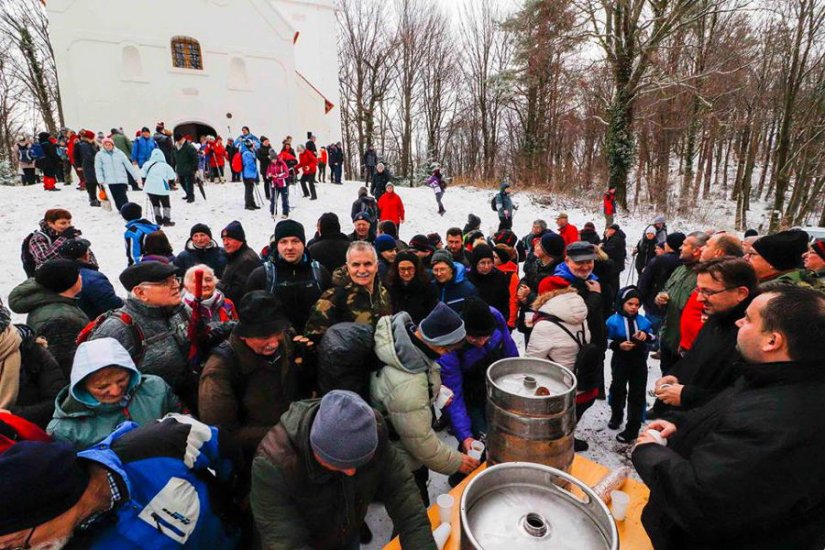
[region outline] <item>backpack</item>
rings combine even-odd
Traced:
[[[88,323],[78,334],[75,344],[79,345],[84,342],[88,341],[95,330],[111,317],[116,317],[127,327],[131,330],[135,346],[135,350],[128,350],[135,364],[139,364],[143,357],[145,349],[145,336],[140,327],[135,324],[133,318],[127,313],[119,309],[115,309],[104,313]]]
[[[362,212],[370,216],[371,220],[377,220],[379,216],[378,215],[377,205],[375,201],[369,201],[361,200],[361,212]]]
[[[495,212],[497,212],[498,211],[496,202],[497,196],[498,195],[493,195],[490,202],[491,209]]]
[[[49,245],[51,245],[52,241],[51,237],[46,233],[39,230],[35,230],[24,238],[21,247],[21,259],[23,266],[23,268],[28,278],[34,277],[36,268],[36,261],[30,250],[30,241],[35,234],[43,235],[48,241]]]
[[[30,147],[18,147],[18,158],[21,163],[30,163],[34,161],[32,157],[32,152]]]
[[[243,168],[242,160],[240,152],[236,152],[231,161],[231,170],[236,173],[242,172]]]
[[[288,286],[295,283],[279,283],[277,269],[273,261],[266,261],[264,265],[266,277],[266,281],[265,290],[271,294],[275,294],[276,287],[281,286]],[[314,260],[311,263],[311,267],[314,283],[319,292],[321,291],[321,269],[320,264]],[[299,284],[305,284],[304,280]]]
[[[590,390],[598,386],[598,371],[603,365],[604,358],[603,352],[597,345],[584,341],[585,326],[583,321],[580,331],[574,334],[567,328],[557,316],[536,312],[533,319],[533,326],[540,321],[550,321],[560,328],[575,341],[579,349],[576,356],[573,370],[577,380],[577,389],[585,391]]]
[[[32,159],[36,161],[45,157],[45,154],[41,143],[38,142],[33,144],[30,150],[30,155]]]

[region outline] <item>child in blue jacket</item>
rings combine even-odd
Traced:
[[[127,202],[121,209],[121,214],[126,222],[126,228],[124,233],[127,261],[129,266],[141,262],[143,254],[143,247],[146,236],[160,229],[159,226],[143,218],[141,206],[135,203]]]
[[[639,312],[642,298],[636,286],[629,286],[619,290],[615,313],[606,321],[607,336],[612,354],[611,364],[612,380],[609,392],[609,401],[612,413],[608,425],[609,429],[617,429],[621,426],[624,415],[625,401],[627,401],[628,415],[625,429],[616,436],[617,441],[624,443],[631,443],[637,438],[643,419],[647,378],[647,361],[649,345],[655,338],[651,322]]]

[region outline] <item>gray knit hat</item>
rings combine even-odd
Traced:
[[[361,467],[371,460],[378,446],[377,422],[374,410],[359,396],[354,392],[342,390],[333,390],[322,398],[310,430],[310,444],[313,450],[326,464],[343,470]]]
[[[464,323],[459,315],[443,302],[439,302],[429,315],[423,319],[419,326],[419,330],[424,341],[429,344],[439,346],[452,346],[462,341],[466,336],[466,331]]]

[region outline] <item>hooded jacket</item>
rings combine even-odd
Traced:
[[[398,437],[394,444],[406,463],[409,471],[414,471],[425,465],[431,470],[444,474],[452,474],[458,471],[462,461],[462,454],[438,438],[432,427],[431,406],[441,387],[441,379],[438,364],[413,342],[415,327],[408,313],[402,312],[395,315],[382,317],[378,322],[375,332],[375,352],[379,360],[384,366],[370,376],[370,389],[371,401],[375,407],[389,422],[391,429]]]
[[[126,350],[112,338],[79,348],[73,364],[69,386],[62,389],[56,398],[54,416],[46,430],[54,439],[71,443],[79,450],[85,449],[107,437],[121,423],[128,420],[144,425],[159,419],[171,412],[181,412],[181,405],[169,386],[160,377],[140,374]],[[84,382],[89,376],[100,370],[112,366],[119,367],[129,372],[130,378],[128,387],[120,402],[111,404],[100,403],[85,389]]]
[[[113,148],[111,152],[102,149],[97,152],[94,163],[96,178],[99,183],[104,184],[128,184],[128,174],[130,173],[136,181],[140,181],[141,175],[138,169],[134,167],[124,153],[117,148]]]
[[[645,232],[636,247],[635,252],[636,252],[635,265],[637,272],[641,273],[652,259],[656,257],[656,247],[659,242],[655,236],[653,239],[646,239],[646,233],[657,233],[656,228],[651,225],[646,228]]]
[[[176,175],[175,171],[166,161],[164,153],[161,149],[157,148],[152,150],[148,161],[142,164],[141,172],[144,179],[144,193],[161,196],[166,196],[170,194],[170,186],[169,182],[174,182]]]
[[[269,550],[290,550],[299,549],[338,550],[358,532],[365,518],[369,504],[377,498],[382,500],[398,532],[403,547],[418,550],[436,550],[426,512],[412,477],[394,446],[390,445],[384,420],[377,414],[378,446],[372,459],[350,476],[325,469],[314,459],[309,440],[310,431],[320,400],[307,400],[294,403],[262,441],[252,466],[252,488],[250,503],[263,547]]]
[[[221,278],[227,263],[227,257],[224,249],[220,247],[214,239],[210,240],[209,244],[203,248],[197,248],[190,237],[186,243],[183,251],[178,254],[174,260],[174,263],[178,268],[180,275],[183,276],[188,269],[196,265],[203,264],[207,265],[212,268],[218,278]]]
[[[512,261],[495,266],[509,278],[509,304],[508,325],[511,329],[515,329],[518,317],[519,307],[517,292],[519,281],[517,264]]]
[[[526,356],[550,360],[559,364],[573,371],[579,348],[578,344],[555,323],[548,321],[542,321],[534,324],[530,339],[526,351]],[[587,323],[588,309],[582,297],[575,293],[566,293],[554,296],[539,306],[538,311],[543,314],[556,316],[571,333],[578,334],[583,331],[585,341],[590,342],[590,331]]]
[[[466,268],[461,263],[453,262],[453,275],[451,279],[445,283],[441,284],[435,281],[439,294],[439,300],[447,305],[456,312],[460,314],[463,308],[464,300],[468,297],[478,295],[478,290],[470,281],[466,279]]]
[[[379,198],[377,204],[379,212],[379,220],[389,220],[398,225],[405,220],[405,213],[403,201],[399,195],[393,191],[392,193],[386,192]]]
[[[124,232],[124,237],[126,250],[127,262],[129,266],[142,261],[144,241],[147,235],[161,229],[158,225],[152,223],[145,219],[141,218],[132,220],[126,222],[126,229]]]
[[[495,195],[495,204],[499,219],[512,219],[513,215],[513,203],[509,194],[504,191],[511,186],[506,183],[501,183],[499,192]]]

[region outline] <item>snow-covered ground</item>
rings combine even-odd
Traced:
[[[0,295],[5,303],[12,288],[25,278],[20,259],[20,245],[25,236],[35,228],[47,208],[65,207],[72,212],[74,225],[83,231],[83,237],[90,240],[103,272],[107,274],[121,294],[126,295],[118,280],[118,275],[126,266],[123,238],[123,221],[119,214],[88,206],[86,193],[69,186],[62,187],[60,192],[46,193],[39,187],[0,187],[0,231],[5,237],[0,243],[0,257],[7,258],[0,266]],[[165,229],[176,252],[181,250],[194,223],[207,222],[219,242],[221,229],[232,220],[242,221],[250,245],[256,250],[266,245],[275,225],[267,210],[247,211],[243,209],[243,187],[241,183],[206,184],[206,202],[196,190],[197,199],[194,204],[185,204],[180,191],[172,196],[172,216],[178,225]],[[498,227],[497,216],[489,206],[493,191],[467,187],[449,187],[443,199],[447,212],[443,217],[438,215],[433,193],[427,188],[396,187],[405,204],[407,221],[400,229],[400,237],[406,240],[418,233],[439,232],[442,236],[450,226],[463,227],[470,212],[482,218],[482,230],[489,235]],[[543,207],[532,195],[516,191],[513,198],[519,207],[515,217],[514,231],[520,236],[527,234],[534,219],[543,218],[553,227],[556,213],[567,211],[571,223],[580,228],[588,221],[593,221],[599,229],[603,226],[600,197],[571,199],[567,198],[542,197]],[[305,225],[308,239],[312,236],[317,220],[322,213],[330,211],[338,214],[344,232],[350,232],[349,214],[352,202],[357,198],[358,182],[345,182],[345,185],[318,184],[318,201],[302,199],[298,188],[292,188],[291,203],[296,207],[291,217]],[[590,442],[590,450],[584,455],[612,468],[628,461],[628,447],[615,441],[616,431],[608,430],[609,409],[604,401],[599,401],[586,414],[577,429],[578,436]],[[381,548],[389,539],[391,524],[379,505],[373,505],[368,519],[376,538],[368,548]],[[629,247],[633,245],[656,213],[648,212],[644,219],[618,216],[616,220],[627,234]],[[431,499],[449,490],[445,476],[432,473],[430,488]],[[689,231],[700,228],[677,221],[668,223],[670,230]],[[650,360],[649,386],[659,375],[658,361]],[[143,193],[129,192],[130,200],[145,206],[146,199]],[[605,379],[610,382],[609,359],[605,364]],[[635,273],[629,265],[622,278],[622,284],[626,284],[628,272]],[[442,437],[456,445],[452,437],[442,431]],[[523,347],[522,335],[515,333],[516,341]],[[586,210],[576,205],[585,203],[593,205]],[[16,315],[15,322],[23,322],[24,318]]]

